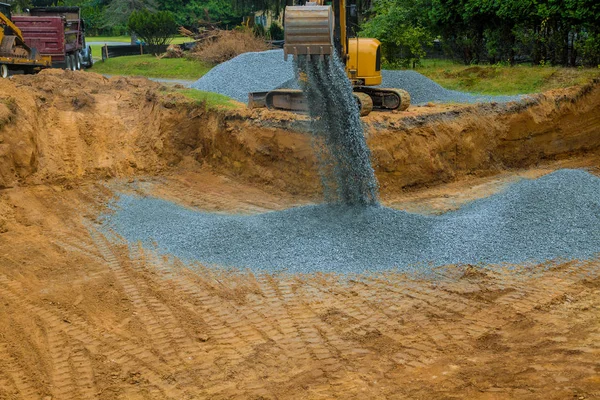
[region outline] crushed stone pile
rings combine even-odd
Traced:
[[[195,89],[219,93],[245,103],[248,99],[248,92],[268,91],[279,88],[300,89],[299,85],[294,73],[291,57],[284,61],[283,50],[270,50],[263,52],[245,53],[238,56],[233,59],[218,65],[190,86]],[[445,89],[430,79],[415,71],[409,70],[382,70],[382,87],[405,89],[411,96],[411,102],[414,106],[430,103],[469,103],[496,102],[500,103],[520,100],[525,96],[498,96],[480,95]]]
[[[328,272],[357,273],[394,269],[419,272],[432,267],[450,264],[488,264],[541,262],[553,259],[588,259],[600,253],[600,179],[582,170],[561,170],[534,180],[523,180],[490,197],[474,201],[458,210],[435,216],[425,216],[378,206],[358,207],[319,205],[301,207],[249,216],[215,214],[197,211],[155,198],[123,195],[112,205],[113,211],[104,217],[106,229],[112,230],[132,243],[140,241],[149,247],[155,242],[159,251],[172,254],[189,261],[195,260],[207,264],[271,272],[284,270],[294,273]]]
[[[244,103],[248,102],[248,93],[253,92],[268,91],[275,88],[294,77],[294,73],[291,56],[286,63],[283,58],[283,50],[268,50],[270,51],[244,53],[230,60],[216,66],[190,86],[192,88],[222,94]]]
[[[416,105],[425,104],[430,102],[437,103],[484,103],[493,102],[502,103],[521,100],[526,96],[495,96],[475,94],[446,89],[427,77],[415,71],[409,70],[382,70],[382,85],[379,87],[397,88],[407,90],[411,96],[411,103]]]

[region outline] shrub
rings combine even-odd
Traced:
[[[267,32],[264,26],[260,24],[255,24],[252,29],[253,34],[258,37],[266,37]]]
[[[580,46],[582,54],[582,64],[586,66],[595,67],[600,67],[600,34],[590,34],[583,42]]]
[[[284,31],[282,27],[277,23],[276,22],[272,22],[268,30],[268,36],[269,36],[271,40],[283,40],[284,38]]]
[[[164,45],[170,42],[176,31],[176,24],[173,16],[169,11],[150,12],[146,9],[138,11],[134,11],[129,18],[128,23],[129,29],[137,34],[137,36],[151,46],[157,46]]]

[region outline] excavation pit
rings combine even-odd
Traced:
[[[146,79],[110,78],[84,72],[46,71],[0,81],[0,398],[295,398],[343,396],[347,398],[505,397],[510,399],[592,397],[597,395],[598,308],[600,304],[600,262],[595,258],[502,266],[458,265],[427,268],[436,278],[390,270],[367,274],[285,273],[216,268],[196,263],[192,267],[167,251],[157,254],[154,243],[125,243],[111,235],[101,216],[118,219],[133,209],[108,207],[118,201],[160,202],[185,220],[202,215],[203,223],[221,219],[252,227],[248,222],[321,210],[321,187],[304,117],[280,113],[206,107]],[[577,232],[582,239],[581,257],[587,256],[595,236],[588,231],[595,218],[599,158],[599,88],[595,85],[547,93],[520,104],[416,107],[403,114],[378,114],[362,119],[376,174],[381,185],[382,214],[398,218],[406,210],[419,221],[452,219],[473,224],[473,210],[499,200],[521,185],[537,193],[526,209],[505,206],[513,227],[524,223],[534,234],[544,234],[545,258],[576,247]],[[535,226],[537,212],[558,204],[553,220]],[[501,247],[501,228],[488,226],[490,239]],[[524,237],[508,252],[517,258],[530,238]],[[147,214],[136,221],[151,224]]]

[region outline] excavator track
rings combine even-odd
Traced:
[[[265,97],[265,104],[267,108],[295,112],[308,112],[308,104],[302,90],[290,89],[276,89],[267,93]]]
[[[250,94],[249,103],[249,108],[256,108],[267,107],[268,109],[304,113],[309,111],[307,102],[302,90],[290,89],[277,89],[267,92],[256,92]],[[360,109],[360,116],[366,116],[374,109],[374,103],[372,97],[368,94],[360,92],[353,92],[354,96]]]
[[[405,111],[410,105],[410,95],[406,90],[391,88],[376,88],[364,86],[355,86],[353,89],[355,93],[360,93],[368,95],[372,99],[373,109],[378,110],[394,110]]]
[[[369,114],[373,109],[373,102],[371,97],[367,94],[359,92],[353,92],[354,96],[357,100],[360,110],[360,114],[361,116],[365,116]]]

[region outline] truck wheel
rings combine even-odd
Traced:
[[[88,57],[88,68],[92,68],[92,67],[94,63],[92,54],[92,50],[91,47],[88,46],[88,53],[87,51]]]
[[[76,51],[75,55],[74,53],[74,58],[75,62],[76,70],[81,70],[81,56],[79,51]]]
[[[72,68],[71,59],[70,55],[65,55],[65,69],[67,70],[71,70]]]
[[[1,66],[0,64],[0,76],[3,78],[7,78],[8,76],[8,66],[6,64],[2,64]]]

